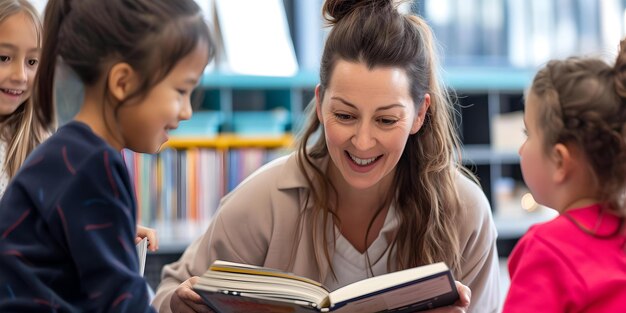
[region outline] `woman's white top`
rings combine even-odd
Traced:
[[[371,265],[371,272],[368,266],[367,257],[365,253],[360,253],[339,231],[337,227],[335,227],[336,236],[335,249],[332,260],[332,265],[338,280],[336,280],[329,274],[324,284],[331,292],[348,284],[372,277],[372,271],[375,277],[389,272],[387,268],[390,249],[389,248],[388,236],[381,235],[392,229],[396,228],[398,224],[398,219],[392,204],[389,209],[382,228],[378,236],[368,248],[367,251]]]

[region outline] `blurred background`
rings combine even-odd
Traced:
[[[292,150],[291,143],[302,122],[303,110],[311,99],[318,80],[319,61],[327,31],[321,16],[322,0],[197,0],[207,20],[215,29],[218,39],[217,59],[207,67],[200,86],[194,94],[195,112],[192,119],[183,123],[161,153],[154,155],[139,155],[125,150],[126,160],[136,185],[141,224],[157,228],[161,238],[160,251],[148,256],[146,276],[152,286],[157,287],[161,265],[177,259],[191,241],[202,233],[216,209],[219,199],[253,171],[268,161]],[[502,266],[516,242],[532,224],[553,218],[556,213],[535,203],[522,181],[517,150],[524,139],[522,122],[524,93],[537,69],[551,59],[577,55],[598,56],[612,63],[620,40],[625,34],[626,0],[422,0],[402,5],[402,10],[417,12],[427,20],[435,33],[441,55],[443,82],[457,95],[458,129],[464,145],[462,160],[479,178],[481,185],[490,202],[499,234],[498,245]],[[63,98],[58,98],[61,121],[71,119],[82,96],[80,86],[69,71],[61,71],[59,87],[65,90]],[[503,266],[504,293],[509,279]],[[42,11],[46,0],[34,1]]]

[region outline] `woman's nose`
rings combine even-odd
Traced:
[[[364,151],[368,150],[372,148],[376,145],[376,140],[373,134],[373,129],[369,123],[365,122],[360,122],[355,128],[355,133],[352,138],[352,144],[359,150]]]

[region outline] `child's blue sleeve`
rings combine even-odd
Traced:
[[[51,232],[72,257],[79,278],[81,291],[90,301],[83,306],[93,311],[120,312],[155,312],[149,304],[149,295],[146,282],[138,272],[138,259],[134,242],[136,227],[136,205],[131,184],[120,154],[111,149],[103,149],[93,153],[76,168],[72,179],[62,183],[67,184],[62,194],[58,195],[58,205],[50,212],[49,225],[60,228]]]

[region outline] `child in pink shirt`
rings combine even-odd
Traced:
[[[609,65],[599,59],[587,58],[573,58],[551,61],[537,73],[526,99],[524,116],[527,138],[519,150],[523,177],[537,202],[558,211],[561,215],[552,221],[531,228],[518,243],[508,260],[511,284],[502,312],[626,312],[626,245],[624,192],[626,183],[626,39],[622,43],[615,65]]]

